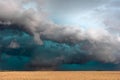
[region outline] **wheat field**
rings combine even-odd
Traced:
[[[112,72],[113,71],[109,72],[110,71],[106,72],[100,71],[101,72],[93,71],[79,71],[81,72],[77,71],[32,71],[34,72],[30,71],[31,72],[27,71],[29,72],[0,72],[0,80],[120,80],[120,72],[114,72],[116,71]]]

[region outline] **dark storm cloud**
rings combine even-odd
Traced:
[[[30,2],[33,0],[4,0],[0,1],[0,30],[11,29],[18,30],[18,34],[15,38],[15,42],[13,38],[10,34],[4,35],[9,32],[3,32],[4,33],[3,35],[1,31],[0,39],[1,38],[0,44],[1,54],[5,53],[9,55],[25,56],[30,57],[30,61],[28,65],[36,68],[39,69],[51,67],[51,69],[53,69],[57,66],[61,64],[72,64],[76,63],[77,64],[81,64],[86,63],[93,60],[108,63],[116,63],[116,64],[120,63],[120,53],[119,55],[120,49],[120,45],[119,47],[120,41],[120,36],[114,34],[105,28],[103,27],[96,29],[82,30],[80,26],[76,27],[77,26],[68,26],[60,25],[56,24],[48,18],[44,12],[40,9],[39,4],[42,0],[33,1],[34,3],[35,2],[37,6],[35,10],[34,8],[26,9],[25,10],[24,5],[28,5],[26,4]],[[102,17],[105,16],[104,23],[106,19],[109,20],[111,14],[112,18],[109,24],[107,25],[111,25],[112,21],[118,19],[111,13],[117,14],[118,17],[120,15],[116,13],[120,10],[118,10],[114,11],[113,7],[109,8],[108,9],[107,5],[115,5],[111,3],[110,2],[106,3],[108,1],[98,0],[74,0],[76,1],[70,0],[52,0],[54,1],[49,0],[55,5],[51,5],[52,9],[56,11],[58,9],[63,12],[67,9],[68,11],[73,10],[78,10],[82,11],[82,8],[86,9],[86,11],[95,8],[99,6],[100,8],[96,10],[96,14],[99,12],[98,16],[99,14],[103,14]],[[116,30],[120,26],[116,26],[119,23],[116,23],[115,27]],[[47,40],[51,41],[52,42],[43,43]],[[101,7],[104,3],[105,11],[102,6],[102,8]],[[30,35],[27,37],[24,35],[26,34]],[[107,11],[109,11],[109,15],[105,15],[108,14]],[[10,32],[12,34],[16,32],[12,31],[14,32]],[[11,6],[7,5],[11,3]],[[62,4],[64,6],[62,6],[58,4]],[[65,10],[62,11],[63,7]],[[22,37],[19,35],[20,34],[22,34]],[[105,12],[101,12],[99,11],[101,11],[101,10]],[[45,1],[48,2],[49,4],[49,1]],[[50,4],[47,5],[50,6]],[[34,40],[32,38],[33,36]]]

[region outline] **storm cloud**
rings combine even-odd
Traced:
[[[44,69],[49,70],[47,69],[53,70],[57,69],[59,65],[66,64],[84,64],[93,61],[95,61],[103,63],[107,63],[118,64],[119,66],[120,60],[120,48],[119,43],[120,45],[119,26],[119,5],[118,7],[119,1],[117,0],[105,0],[107,1],[99,0],[74,0],[76,1],[68,0],[35,0],[37,1],[31,0],[3,0],[5,1],[0,1],[0,49],[1,59],[5,59],[2,57],[8,58],[8,59],[12,56],[17,56],[20,61],[25,60],[23,59],[30,58],[28,59],[24,62],[28,61],[25,65],[25,69],[32,70],[40,70]],[[83,29],[82,25],[77,26],[71,25],[61,25],[54,22],[50,17],[57,13],[61,15],[68,14],[74,12],[75,14],[78,10],[82,13],[93,12],[88,16],[90,16],[94,17],[91,19],[95,20],[94,19],[98,18],[100,23],[102,24],[97,28],[91,27],[87,29]],[[29,9],[28,7],[31,3],[31,7]],[[4,55],[5,53],[7,57]],[[9,65],[4,65],[7,66]]]

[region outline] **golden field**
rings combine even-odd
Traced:
[[[24,72],[25,71],[21,72],[0,72],[0,80],[120,80],[120,72],[118,71],[119,72],[115,71],[117,72],[113,71],[115,72],[110,71],[106,72],[102,71],[96,72],[98,71],[28,71]]]

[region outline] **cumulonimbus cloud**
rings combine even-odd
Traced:
[[[65,42],[66,46],[64,47],[58,47],[62,49],[51,50],[53,49],[49,48],[51,49],[43,49],[41,52],[41,48],[35,51],[34,50],[32,54],[35,54],[34,58],[31,58],[34,60],[31,60],[31,64],[36,65],[43,67],[47,67],[51,66],[53,67],[59,64],[68,63],[77,63],[79,64],[87,62],[93,60],[105,62],[118,63],[120,63],[120,53],[119,55],[120,49],[120,45],[119,47],[120,41],[120,36],[106,29],[106,27],[102,27],[97,29],[94,29],[82,30],[82,28],[78,26],[79,27],[73,26],[67,26],[55,24],[54,22],[47,18],[47,17],[42,10],[38,9],[38,7],[29,9],[25,9],[24,6],[26,4],[30,2],[33,0],[19,0],[21,1],[13,0],[3,0],[5,1],[0,1],[0,30],[7,29],[15,29],[28,33],[29,35],[34,37],[35,42],[39,44],[41,46],[43,46],[45,40],[49,40],[55,42],[59,43],[60,44],[64,44]],[[113,14],[111,14],[113,19],[114,21],[112,21],[108,15],[102,15],[102,16],[106,16],[106,18],[104,22],[108,25],[110,25],[109,29],[118,29],[119,23],[117,22],[114,23],[114,22],[116,18],[115,13],[117,13],[119,10],[115,11],[113,11],[110,13],[114,12],[114,14]],[[106,14],[107,10],[114,10],[112,6],[112,8],[106,8],[109,6],[104,6],[106,7],[105,11],[103,8],[105,14]],[[78,46],[76,47],[70,46],[71,50],[65,47],[70,44],[70,45],[73,44]],[[14,43],[17,45],[13,45],[10,47],[15,47],[19,48],[17,42]],[[50,53],[52,56],[49,58]],[[113,23],[114,24],[116,25],[114,27]],[[65,49],[62,51],[60,50]],[[56,56],[54,55],[59,54]],[[37,2],[35,1],[33,1],[33,2]],[[35,4],[38,5],[38,3]],[[9,5],[10,3],[11,5],[11,6]]]

